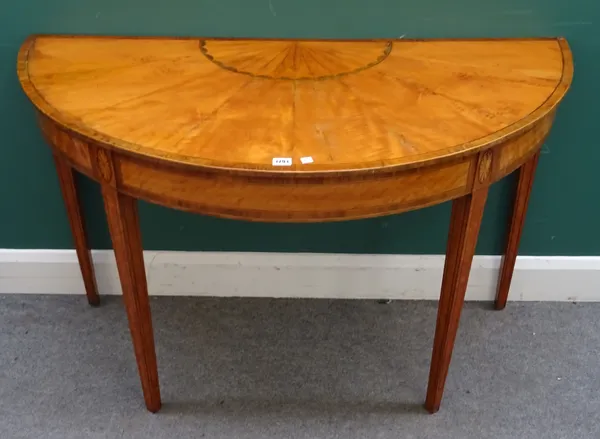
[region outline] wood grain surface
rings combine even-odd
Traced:
[[[519,169],[519,176],[515,196],[513,210],[508,232],[506,246],[501,266],[495,305],[496,310],[501,310],[505,308],[507,303],[510,286],[515,265],[529,201],[540,152],[538,152]]]
[[[88,303],[93,306],[98,306],[100,303],[96,281],[92,257],[85,229],[83,214],[79,200],[75,178],[73,169],[61,155],[55,154],[54,157],[55,165],[61,190],[65,204],[78,260],[82,275]]]
[[[440,406],[462,310],[471,266],[488,192],[486,187],[453,202],[445,263],[436,327],[425,408],[431,413],[437,412]]]
[[[112,187],[104,184],[102,191],[110,233],[113,244],[123,295],[123,299],[127,313],[130,331],[132,340],[146,407],[151,412],[157,412],[161,406],[161,400],[150,306],[148,295],[142,245],[137,208],[137,200],[119,193]]]
[[[19,75],[26,92],[40,110],[65,127],[88,138],[127,152],[184,164],[243,171],[260,170],[273,173],[338,171],[424,165],[441,159],[473,153],[530,126],[554,108],[564,94],[571,79],[570,53],[564,40],[550,39],[506,40],[358,41],[292,41],[179,39],[39,36],[26,41],[20,53]],[[291,167],[273,167],[272,160],[279,157],[292,158]],[[311,164],[301,164],[301,157],[312,157]]]

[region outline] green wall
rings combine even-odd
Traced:
[[[558,115],[553,132],[543,150],[521,249],[523,255],[600,255],[599,149],[596,138],[600,112],[594,110],[600,96],[600,2],[592,0],[159,0],[15,0],[2,2],[0,11],[0,248],[71,248],[72,243],[49,152],[37,130],[33,112],[16,79],[15,62],[19,45],[29,33],[88,33],[95,34],[350,38],[373,37],[492,37],[565,36],[571,45],[575,61],[575,78],[573,86]],[[297,251],[375,253],[444,253],[450,203],[419,211],[377,219],[325,224],[255,224],[197,216],[141,203],[141,219],[145,249],[256,251]],[[487,207],[477,253],[492,254],[501,252],[513,180],[509,178],[493,188]],[[85,208],[93,248],[110,248],[99,192],[93,183],[81,177]]]

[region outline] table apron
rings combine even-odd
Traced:
[[[110,185],[128,195],[168,207],[221,217],[258,221],[289,222],[316,222],[355,219],[385,215],[417,209],[457,198],[489,185],[515,170],[538,151],[549,132],[554,118],[553,111],[527,128],[477,152],[411,169],[399,169],[387,173],[335,175],[315,178],[298,178],[248,175],[180,166],[121,152],[106,145],[95,143],[61,127],[57,123],[42,115],[39,119],[44,136],[56,152],[60,153],[77,169],[100,183]]]

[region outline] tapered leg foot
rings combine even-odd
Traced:
[[[100,303],[91,254],[87,241],[82,212],[78,199],[73,168],[60,156],[55,154],[54,159],[62,195],[64,200],[77,255],[79,264],[83,279],[88,302],[91,306],[98,306]]]
[[[102,185],[102,192],[111,236],[115,253],[127,315],[146,406],[150,412],[157,412],[161,406],[161,401],[150,309],[144,263],[136,200],[128,196],[118,193],[112,186]]]
[[[487,188],[482,188],[453,202],[446,256],[436,327],[425,408],[432,414],[439,410],[461,314],[470,270],[488,192]]]
[[[500,310],[505,308],[507,301],[520,241],[524,224],[532,186],[539,157],[539,151],[527,162],[520,168],[517,188],[515,196],[513,211],[508,234],[507,242],[502,262],[495,304],[495,309]]]

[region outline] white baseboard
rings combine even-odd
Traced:
[[[371,255],[283,253],[192,252],[144,251],[150,295],[183,296],[296,297],[317,298],[343,298],[438,299],[444,260],[443,255]],[[600,257],[518,257],[509,300],[534,301],[600,301]],[[74,250],[8,250],[0,250],[0,293],[65,294],[83,294],[83,285]],[[492,300],[495,294],[500,256],[477,256],[473,263],[466,300]],[[94,251],[93,255],[100,294],[121,294],[113,251]]]

